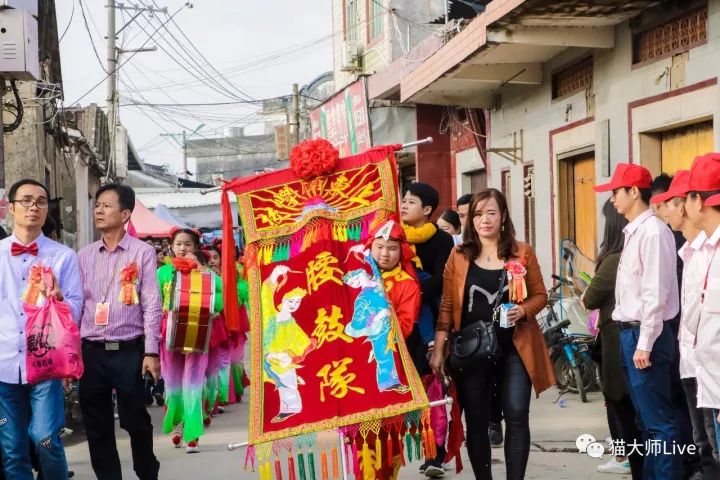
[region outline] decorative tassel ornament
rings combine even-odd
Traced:
[[[321,452],[321,468],[322,480],[329,480],[328,471],[328,462],[327,453],[325,449],[323,448]]]
[[[280,461],[277,457],[275,463],[275,479],[277,480],[281,480],[283,479],[282,475],[282,471]]]
[[[331,454],[332,458],[332,475],[334,480],[337,480],[339,476],[339,461],[337,448],[334,444]]]
[[[316,474],[314,460],[314,454],[312,450],[311,449],[308,453],[308,463],[310,480],[316,480]]]
[[[399,427],[398,431],[398,435],[399,453],[401,461],[401,466],[406,466],[406,462],[404,452],[404,447],[403,440]]]
[[[428,443],[429,443],[431,451],[431,458],[433,458],[437,457],[437,449],[436,438],[434,432],[431,425],[428,422],[427,435]]]
[[[389,429],[386,441],[387,456],[386,461],[387,466],[391,468],[392,467],[393,459],[393,444],[392,431],[393,430]]]
[[[412,441],[413,441],[409,428],[408,429],[405,436],[405,441],[407,449],[408,462],[411,463],[413,462],[413,446]]]
[[[360,477],[359,459],[357,443],[353,437],[351,448],[352,446],[353,461],[352,463],[353,467],[353,471],[356,477]]]
[[[379,430],[376,434],[375,443],[375,470],[378,470],[382,468],[382,456],[380,436]]]
[[[363,472],[365,473],[369,472],[373,469],[373,465],[371,461],[370,455],[370,451],[368,443],[365,437],[363,437],[362,457],[363,465]]]
[[[295,467],[294,457],[292,456],[292,452],[289,452],[288,457],[288,479],[291,480],[296,480]]]
[[[421,459],[421,435],[420,428],[418,428],[414,436],[415,444],[415,453],[417,460]]]
[[[304,456],[302,452],[302,447],[299,451],[298,456],[298,464],[300,480],[307,480],[306,476],[305,467]]]

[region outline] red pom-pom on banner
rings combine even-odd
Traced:
[[[339,159],[339,152],[331,143],[324,139],[317,139],[315,140],[307,140],[293,147],[290,156],[290,165],[296,175],[305,180],[309,180],[316,177],[329,174],[334,171]]]

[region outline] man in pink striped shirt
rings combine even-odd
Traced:
[[[157,278],[155,250],[145,243],[127,234],[125,228],[135,204],[135,194],[131,187],[118,184],[106,184],[97,191],[95,209],[95,225],[102,233],[102,239],[82,249],[79,258],[83,283],[84,303],[81,321],[82,348],[85,372],[80,381],[80,400],[93,469],[98,479],[121,479],[121,466],[115,440],[112,389],[116,390],[120,424],[130,435],[134,470],[140,480],[158,480],[159,463],[153,452],[153,429],[150,417],[144,405],[144,375],[150,373],[156,383],[160,375],[159,351],[161,312],[161,300]]]
[[[624,230],[625,244],[618,268],[615,290],[616,306],[612,316],[620,327],[621,355],[631,398],[642,424],[642,429],[647,445],[643,473],[645,478],[674,480],[682,477],[682,455],[672,453],[674,444],[679,441],[679,432],[672,401],[671,370],[677,346],[668,322],[676,316],[679,310],[679,297],[676,270],[677,255],[673,235],[667,225],[656,217],[650,207],[652,176],[644,166],[622,163],[617,166],[610,183],[594,187],[596,192],[612,192],[612,204],[629,222]]]

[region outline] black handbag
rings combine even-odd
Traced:
[[[500,282],[493,310],[494,317],[489,320],[481,319],[453,333],[450,338],[449,354],[450,358],[450,366],[453,371],[458,371],[475,366],[481,363],[495,360],[503,356],[503,352],[498,340],[494,325],[499,308],[502,300],[506,277],[506,271],[502,270]]]

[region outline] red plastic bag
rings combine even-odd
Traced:
[[[51,296],[42,306],[24,304],[24,308],[26,315],[26,370],[28,383],[35,384],[49,379],[68,378],[80,379],[84,370],[81,352],[81,340],[79,328],[73,321],[69,305],[59,301]]]

